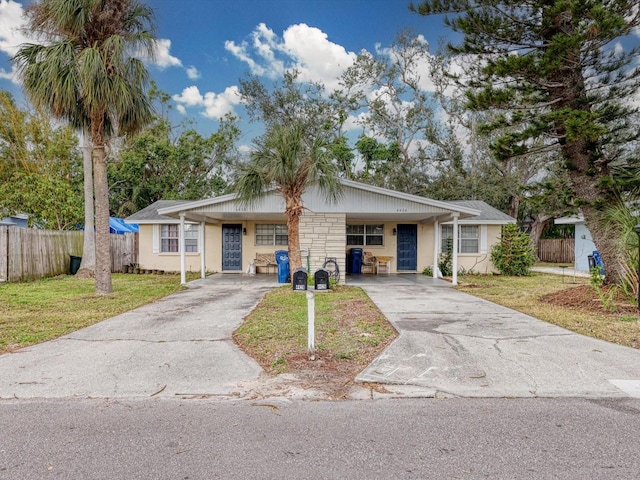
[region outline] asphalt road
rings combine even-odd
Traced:
[[[640,479],[640,399],[536,399],[418,399],[330,402],[250,401],[225,402],[204,400],[172,400],[156,399],[125,401],[93,400],[3,401],[0,405],[0,479],[237,479],[582,479]]]

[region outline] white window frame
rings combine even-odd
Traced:
[[[159,253],[168,254],[179,254],[179,236],[180,224],[159,224]],[[199,224],[185,224],[185,253],[199,253]]]
[[[255,234],[254,241],[256,246],[288,246],[288,229],[286,224],[255,224]],[[263,230],[272,230],[266,232]]]
[[[458,241],[457,250],[458,254],[478,254],[482,253],[483,235],[486,235],[486,227],[480,224],[458,224]],[[453,238],[453,224],[442,224],[440,227],[440,252],[444,252],[446,243],[448,238]],[[471,251],[462,251],[463,249],[467,250],[470,242],[475,241],[477,246],[475,250]],[[468,235],[471,227],[475,228],[475,233],[472,235]]]
[[[382,247],[385,243],[385,225],[377,223],[378,224],[346,224],[346,242],[347,246],[377,247]],[[362,243],[349,243],[349,237],[362,237]],[[361,227],[361,232],[349,233],[350,227]],[[375,238],[379,238],[381,243],[369,243],[369,239],[373,239]],[[380,227],[380,233],[374,230]]]

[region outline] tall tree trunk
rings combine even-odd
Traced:
[[[102,131],[96,131],[92,124],[93,156],[93,160],[95,200],[96,228],[95,249],[96,255],[95,286],[97,294],[108,295],[113,293],[111,275],[111,255],[110,240],[108,186],[106,162],[105,143]]]
[[[301,203],[301,199],[297,198],[286,198],[285,200],[286,206],[285,213],[287,217],[288,239],[288,246],[290,269],[292,273],[298,268],[302,267],[300,251],[299,226],[300,216],[303,210]]]
[[[587,89],[581,64],[577,61],[581,56],[580,45],[567,50],[561,61],[563,67],[554,69],[550,74],[548,80],[550,85],[549,92],[553,110],[559,114],[557,131],[562,155],[566,163],[569,176],[577,202],[581,205],[586,225],[590,231],[594,242],[603,260],[607,282],[619,284],[623,276],[622,253],[617,248],[616,229],[607,228],[601,213],[597,207],[616,200],[608,164],[602,157],[597,141],[589,131],[570,134],[567,127],[568,110],[577,119],[579,113],[583,113],[585,118],[589,119],[593,106]],[[545,38],[552,41],[555,35],[572,35],[575,31],[577,22],[568,7],[562,16],[550,9],[544,12],[548,22]]]
[[[530,239],[536,255],[537,256],[539,242],[542,234],[551,217],[547,215],[542,214],[535,218],[531,226]]]
[[[594,205],[606,198],[606,193],[601,191],[597,185],[599,180],[607,175],[602,173],[591,177],[570,170],[569,174],[576,196],[583,201],[580,207],[585,219],[585,223],[591,234],[594,243],[603,261],[607,283],[614,284],[620,284],[624,274],[624,253],[620,248],[619,228],[604,217],[603,212],[597,209]]]
[[[512,194],[509,199],[508,215],[516,219],[516,221],[518,220],[520,201],[521,203],[521,196],[517,194]]]
[[[92,156],[92,148],[89,131],[86,128],[83,133],[83,160],[84,182],[84,224],[83,247],[82,259],[81,264],[76,276],[83,278],[93,277],[95,269],[95,245],[94,212],[93,179]]]

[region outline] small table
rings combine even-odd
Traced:
[[[380,269],[381,263],[384,267],[387,275],[389,275],[390,274],[391,264],[393,257],[389,256],[376,256],[376,273],[380,275]]]

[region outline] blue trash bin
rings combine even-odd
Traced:
[[[290,268],[288,250],[279,250],[275,252],[275,257],[278,269],[278,283],[287,283],[290,276]]]
[[[362,272],[363,248],[352,248],[350,253],[351,259],[351,274],[361,274]]]

